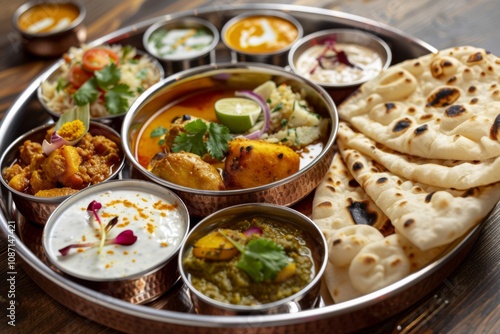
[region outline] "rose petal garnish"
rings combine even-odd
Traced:
[[[135,243],[137,239],[132,230],[123,230],[116,238],[110,239],[105,240],[104,245],[118,245],[129,246]],[[62,256],[66,256],[72,248],[87,248],[99,246],[101,242],[93,242],[95,243],[76,244],[72,244],[65,247],[59,250]]]
[[[92,247],[97,245],[97,243],[86,243],[84,244],[72,244],[65,247],[61,249],[59,249],[59,253],[60,252],[62,256],[66,256],[70,250],[70,249],[75,248],[81,248],[88,247]]]
[[[127,246],[135,243],[137,239],[137,236],[135,236],[132,230],[126,230],[122,232],[121,232],[116,238],[112,239],[114,244],[123,245]]]
[[[253,226],[249,228],[244,232],[244,235],[248,238],[255,234],[258,234],[260,237],[263,233],[263,231],[260,227],[256,226]]]
[[[54,131],[51,136],[50,143],[46,139],[42,143],[42,149],[45,155],[50,155],[50,153],[64,145],[74,145],[78,143],[89,130],[90,122],[90,112],[89,105],[88,104],[81,106],[77,106],[69,110],[62,115],[57,122],[55,126]],[[57,132],[64,124],[75,121],[76,120],[80,120],[83,124],[84,129],[80,132],[82,132],[78,137],[73,140],[67,140],[59,135]]]
[[[249,98],[254,101],[260,105],[263,111],[264,115],[264,124],[262,128],[244,136],[247,138],[250,139],[256,139],[260,138],[262,134],[268,130],[270,126],[270,111],[269,107],[263,98],[258,94],[252,91],[246,90],[242,90],[240,91],[236,91],[235,94],[236,96]]]

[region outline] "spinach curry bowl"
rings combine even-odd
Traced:
[[[180,252],[179,265],[181,276],[190,291],[196,312],[203,314],[224,314],[231,315],[256,313],[271,314],[301,311],[316,306],[319,299],[320,280],[326,265],[327,257],[326,242],[321,232],[311,220],[302,214],[290,208],[266,203],[253,203],[233,206],[219,211],[205,218],[193,228]]]

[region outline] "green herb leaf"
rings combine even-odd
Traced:
[[[86,104],[90,104],[96,100],[99,94],[97,87],[97,83],[95,78],[91,78],[84,83],[75,93],[73,96],[74,101],[77,106],[82,106]]]
[[[204,137],[208,127],[200,118],[196,120],[188,123],[183,127],[186,131],[175,137],[174,141],[174,145],[172,147],[172,152],[178,152],[182,151],[189,152],[202,156],[208,152],[205,145]]]
[[[220,231],[242,254],[242,255],[236,266],[246,272],[255,282],[272,281],[284,267],[293,261],[290,257],[288,257],[282,246],[277,244],[273,240],[265,238],[254,238],[250,240],[246,246],[244,246],[230,238],[228,235],[221,231]]]
[[[57,82],[56,91],[60,92],[61,91],[68,86],[69,83],[65,80],[62,78],[58,78]]]
[[[150,133],[150,138],[160,137],[166,134],[168,131],[169,130],[162,126],[160,126],[156,128]]]
[[[231,138],[229,131],[225,126],[215,123],[209,123],[208,125],[200,119],[187,123],[184,127],[185,131],[179,135],[174,139],[174,144],[172,147],[172,152],[178,152],[182,151],[189,152],[202,156],[208,153],[213,157],[217,159],[222,160],[228,147],[228,143]]]
[[[126,59],[128,55],[132,50],[132,46],[130,45],[126,45],[122,47],[122,60]]]
[[[130,90],[128,86],[124,84],[120,84],[108,90],[105,94],[105,103],[107,110],[108,108],[109,113],[114,115],[124,113],[128,110],[129,104],[129,100],[125,97],[129,96],[133,96],[133,94]]]
[[[95,72],[95,77],[99,86],[104,89],[109,89],[113,86],[117,85],[119,83],[121,76],[121,72],[114,63],[109,64],[111,65],[106,66],[100,70]]]
[[[223,160],[225,153],[228,149],[228,143],[232,138],[230,132],[228,128],[220,124],[214,123],[210,123],[208,129],[208,133],[209,137],[206,143],[207,149],[210,155],[219,160]]]

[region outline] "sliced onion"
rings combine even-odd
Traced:
[[[249,98],[254,101],[260,105],[263,111],[264,115],[264,124],[262,128],[244,136],[247,138],[250,139],[256,139],[260,138],[263,133],[267,132],[270,126],[270,111],[269,107],[262,97],[258,94],[252,91],[248,90],[243,90],[237,91],[235,93],[236,96]]]
[[[255,226],[253,226],[249,228],[244,232],[244,235],[248,238],[250,238],[252,235],[257,234],[260,236],[263,234],[263,230],[259,227]]]
[[[82,106],[78,106],[71,109],[64,113],[59,119],[55,126],[54,131],[51,136],[50,141],[44,140],[42,144],[42,149],[45,155],[50,155],[50,153],[64,145],[74,145],[78,143],[88,131],[90,124],[90,109],[88,104]],[[85,127],[85,129],[82,136],[74,140],[70,141],[66,140],[57,134],[57,132],[61,127],[65,123],[73,121],[78,119],[81,120]]]

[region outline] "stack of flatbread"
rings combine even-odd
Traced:
[[[387,286],[426,266],[457,240],[485,218],[500,200],[500,58],[479,48],[467,46],[448,49],[394,65],[361,87],[339,106],[340,123],[337,139],[338,150],[329,171],[316,190],[313,201],[312,219],[320,226],[328,240],[329,262],[324,278],[330,294],[336,303],[352,299]]]

